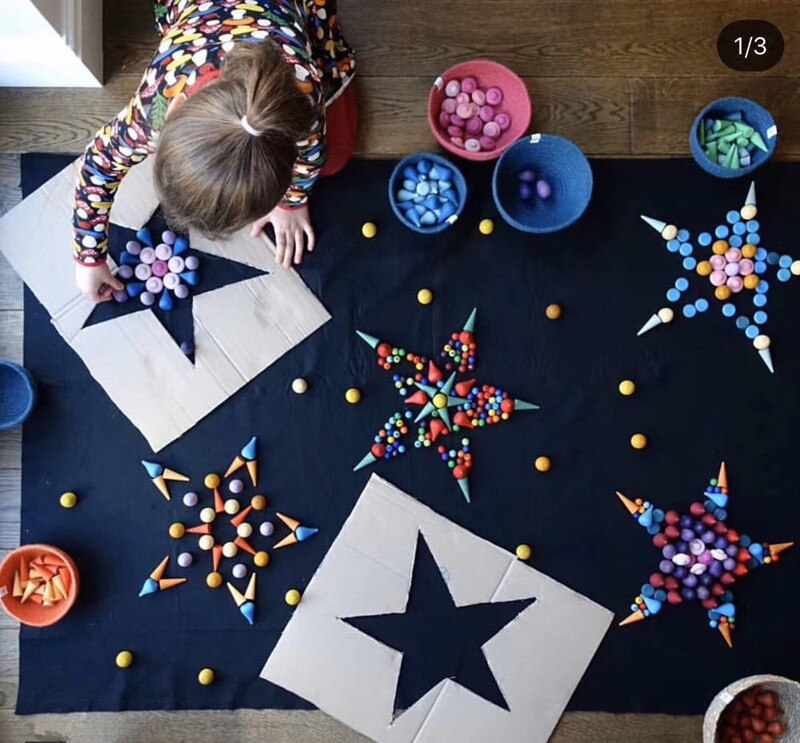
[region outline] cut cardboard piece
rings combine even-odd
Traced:
[[[224,241],[213,241],[193,233],[189,236],[192,248],[264,270],[267,274],[204,293],[194,297],[195,363],[187,359],[152,312],[144,310],[83,328],[95,304],[81,296],[73,282],[72,229],[71,225],[76,172],[73,162],[0,219],[0,249],[48,312],[57,331],[75,351],[118,408],[133,422],[155,452],[173,441],[330,319],[330,315],[293,270],[286,271],[274,261],[274,246],[267,240],[250,238],[245,229]],[[152,177],[153,158],[136,165],[123,180],[111,211],[111,223],[135,230],[144,226],[159,205]],[[144,390],[159,389],[159,396],[145,395]],[[110,260],[112,272],[118,267]]]
[[[374,474],[313,578],[260,676],[289,690],[378,743],[433,743],[444,740],[465,743],[491,740],[532,743],[547,741],[612,620],[613,613],[517,560],[513,554],[462,529]],[[457,606],[533,598],[537,600],[483,645],[484,654],[511,711],[504,710],[452,680],[444,679],[393,721],[393,705],[403,655],[340,620],[344,617],[404,612],[408,600],[417,541],[421,530]]]

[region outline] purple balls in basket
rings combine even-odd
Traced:
[[[583,214],[591,199],[593,184],[591,167],[583,152],[571,141],[559,136],[544,134],[534,134],[520,139],[508,148],[496,163],[492,181],[492,192],[498,212],[513,228],[530,233],[550,233],[569,227]],[[521,177],[527,170],[535,174],[536,186],[530,198],[522,198],[520,193]]]
[[[25,368],[18,364],[10,362],[0,361],[0,430],[6,430],[22,425],[30,415],[35,405],[37,394],[36,384],[34,378]]]

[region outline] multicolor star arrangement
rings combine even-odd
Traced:
[[[212,553],[212,572],[206,577],[206,584],[211,588],[218,588],[224,582],[220,571],[224,558],[233,559],[241,552],[249,553],[256,568],[264,568],[269,564],[270,556],[265,550],[257,550],[249,543],[255,528],[247,521],[250,515],[267,507],[267,498],[259,493],[252,497],[250,504],[243,508],[238,497],[224,499],[221,491],[222,478],[213,472],[204,476],[204,487],[210,491],[213,506],[202,507],[199,514],[200,523],[187,529],[182,523],[173,523],[168,532],[173,539],[180,539],[190,534],[199,536],[198,545],[201,550]],[[245,467],[254,489],[258,485],[257,437],[253,437],[233,460],[225,473],[228,489],[233,496],[242,496],[246,484],[240,479],[230,477]],[[256,571],[252,569],[244,594],[228,580],[227,587],[237,607],[249,624],[254,624],[255,617]],[[171,497],[168,482],[173,481],[188,482],[189,478],[158,463],[142,461],[144,466],[153,483],[168,501]],[[167,555],[146,580],[139,595],[144,596],[171,588],[186,582],[187,578],[163,578],[169,559]],[[275,514],[288,528],[290,533],[272,546],[277,549],[304,541],[317,533],[318,529],[303,525],[297,520],[280,513]],[[218,545],[215,536],[215,529],[226,516],[230,516],[229,522],[236,536],[231,540]],[[200,498],[195,492],[188,492],[183,495],[183,503],[189,507],[199,506]],[[241,563],[232,566],[232,578],[247,579],[247,568]],[[260,525],[260,532],[263,537],[271,536],[275,530],[272,522],[266,521]],[[181,567],[187,567],[195,561],[190,553],[182,553],[177,560]]]
[[[718,629],[728,645],[732,647],[732,632],[735,627],[735,608],[731,589],[736,580],[761,566],[778,562],[781,553],[792,546],[791,542],[778,544],[760,543],[729,528],[725,523],[729,494],[726,467],[723,461],[717,478],[711,478],[704,494],[705,501],[692,503],[687,514],[682,515],[675,511],[662,511],[649,502],[641,499],[631,500],[618,491],[617,495],[639,525],[646,529],[663,558],[631,606],[632,613],[620,625],[637,622],[659,613],[665,603],[674,605],[698,600],[707,611],[710,627]]]
[[[477,310],[473,310],[462,330],[451,334],[442,351],[443,360],[439,366],[431,360],[357,330],[359,336],[376,351],[376,362],[381,369],[388,371],[406,363],[407,372],[393,374],[394,385],[405,400],[406,409],[394,413],[378,432],[370,450],[356,466],[355,471],[381,459],[390,459],[406,452],[404,438],[416,424],[415,448],[428,448],[451,435],[507,421],[515,411],[539,409],[537,405],[511,398],[506,391],[488,384],[481,385],[473,378],[457,380],[458,375],[466,375],[476,367],[477,349],[474,336],[474,327]],[[469,472],[473,465],[470,439],[465,436],[449,447],[440,442],[438,453],[451,471],[466,500],[470,502]]]
[[[771,266],[776,268],[776,279],[784,283],[794,275],[800,275],[800,260],[795,260],[789,255],[769,252],[761,246],[760,224],[756,219],[757,211],[755,183],[751,183],[744,205],[738,210],[728,211],[725,224],[717,225],[713,235],[707,231],[698,235],[697,242],[701,248],[710,248],[711,254],[708,258],[697,260],[689,231],[650,217],[642,215],[642,219],[660,234],[670,252],[677,253],[683,258],[683,268],[690,273],[696,272],[700,277],[707,277],[714,289],[714,297],[722,303],[722,312],[725,317],[735,318],[735,324],[752,342],[768,369],[774,372],[770,349],[771,341],[769,336],[762,333],[762,326],[768,321],[767,308],[769,284],[764,277]],[[659,325],[670,322],[674,316],[673,308],[666,306],[657,311],[637,333],[641,335]],[[688,319],[708,311],[709,301],[703,297],[683,305],[682,314]],[[678,303],[689,287],[689,279],[680,276],[666,294],[669,303]],[[751,319],[731,301],[738,294],[750,292],[755,310]]]

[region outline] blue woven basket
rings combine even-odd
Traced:
[[[775,151],[777,140],[777,127],[772,116],[765,108],[751,100],[740,97],[725,97],[712,102],[702,109],[693,122],[689,137],[691,151],[695,160],[700,167],[711,175],[722,178],[737,178],[751,173],[769,159]],[[751,166],[733,169],[725,167],[709,159],[699,141],[699,128],[706,117],[723,118],[732,112],[742,112],[743,121],[757,130],[768,148],[767,152],[755,148],[751,154]]]
[[[463,175],[457,166],[448,160],[436,154],[423,152],[417,152],[409,155],[401,160],[394,169],[389,179],[388,190],[389,201],[392,209],[399,221],[410,229],[422,234],[433,234],[441,232],[446,229],[458,219],[464,208],[467,196],[467,186]],[[397,200],[397,194],[403,181],[402,172],[407,166],[414,166],[423,159],[445,167],[454,172],[453,185],[458,197],[458,203],[455,213],[445,222],[429,226],[418,226],[408,220],[402,211]]]
[[[0,361],[0,430],[11,429],[23,424],[33,410],[37,397],[35,380],[25,368],[15,363]]]
[[[520,139],[505,151],[496,164],[492,182],[492,189],[496,207],[508,224],[519,230],[532,233],[549,233],[559,231],[573,224],[584,212],[591,198],[593,183],[593,175],[588,161],[579,147],[569,140],[559,136],[544,134],[534,134]],[[550,184],[552,192],[548,199],[542,199],[535,195],[531,200],[522,200],[519,195],[519,172],[528,169],[535,171],[537,180],[541,178]]]

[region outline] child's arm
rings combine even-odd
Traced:
[[[325,120],[324,115],[324,107],[320,107],[320,112],[315,118],[313,126],[307,138],[298,143],[298,155],[293,168],[291,183],[281,202],[281,206],[286,209],[296,208],[306,204],[311,190],[326,159],[326,153],[324,135]]]

